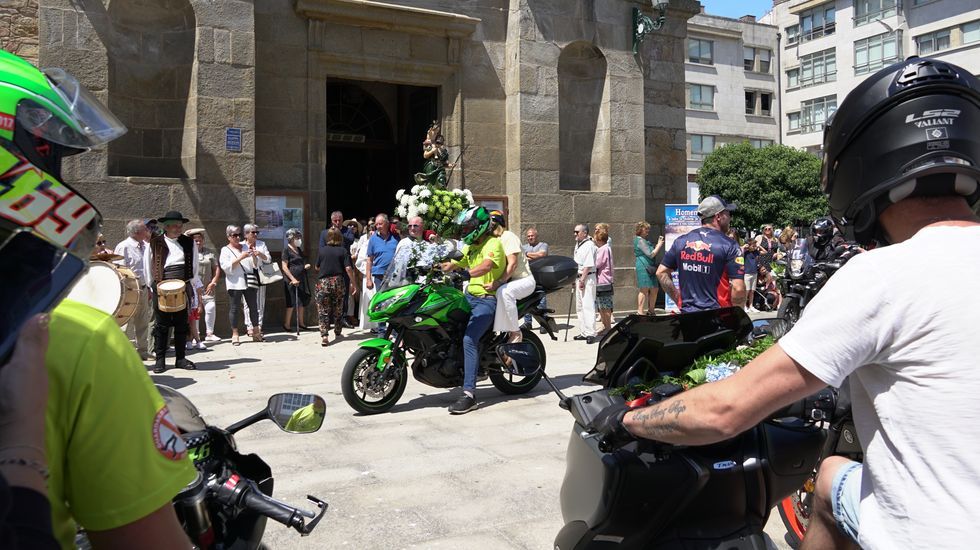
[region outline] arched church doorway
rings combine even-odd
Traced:
[[[326,92],[326,199],[327,213],[340,210],[348,217],[367,218],[379,212],[392,213],[396,205],[394,195],[398,188],[410,188],[414,183],[411,176],[423,166],[422,145],[427,129],[438,113],[436,88],[373,82],[329,79]]]

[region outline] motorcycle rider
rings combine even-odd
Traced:
[[[704,199],[698,206],[697,213],[702,222],[702,226],[676,239],[671,247],[665,254],[661,264],[655,273],[662,288],[680,307],[682,312],[701,311],[745,303],[746,289],[743,279],[744,265],[741,249],[738,244],[727,237],[735,205],[727,202],[716,194]],[[679,291],[673,284],[672,273],[678,269]]]
[[[188,548],[190,544],[177,519],[170,499],[197,475],[181,439],[172,428],[171,416],[134,349],[111,316],[81,303],[65,300],[50,313],[48,354],[44,357],[49,378],[45,441],[49,469],[48,488],[53,528],[62,548],[73,548],[77,522],[87,530],[89,540],[97,547]],[[113,140],[126,132],[125,127],[68,73],[57,68],[42,72],[13,54],[0,51],[0,236],[16,231],[29,233],[38,251],[47,250],[41,239],[86,261],[101,227],[101,218],[94,206],[62,182],[61,158]],[[22,266],[33,260],[30,254],[4,260]],[[8,270],[0,280],[6,287]],[[51,268],[51,285],[57,266]]]
[[[807,248],[811,257],[814,261],[826,261],[832,259],[836,247],[844,243],[844,239],[835,233],[835,224],[831,218],[825,216],[816,219],[811,225],[811,236],[807,238]]]
[[[729,378],[704,385],[647,408],[627,413],[623,406],[603,409],[592,426],[621,443],[633,435],[684,445],[702,445],[726,439],[760,422],[778,409],[848,377],[853,415],[864,455],[864,466],[834,455],[822,461],[816,480],[815,501],[803,548],[841,548],[856,543],[865,548],[966,548],[974,545],[973,504],[980,491],[980,465],[973,456],[980,445],[980,433],[972,427],[980,415],[980,381],[972,368],[980,351],[972,316],[980,307],[980,294],[973,291],[980,276],[980,218],[973,209],[980,200],[980,135],[980,81],[963,68],[933,59],[914,57],[877,72],[852,90],[825,128],[822,182],[834,218],[862,244],[886,245],[854,257],[837,272],[804,311],[802,318],[781,341]],[[928,265],[944,265],[943,284],[947,292],[921,294],[921,274],[907,268],[909,257]]]
[[[493,324],[496,308],[495,289],[506,268],[506,258],[501,241],[490,232],[491,216],[483,206],[476,206],[463,211],[456,217],[456,224],[460,227],[461,239],[465,243],[462,260],[444,263],[443,270],[464,269],[470,278],[466,291],[466,298],[472,310],[463,336],[464,370],[463,395],[449,407],[450,414],[463,414],[478,408],[475,398],[476,379],[479,366],[479,343],[483,335]]]

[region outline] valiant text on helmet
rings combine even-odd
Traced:
[[[923,128],[941,125],[952,125],[959,116],[962,111],[954,109],[934,109],[923,111],[922,115],[917,117],[915,114],[909,114],[905,120],[906,124],[912,123],[919,128]]]

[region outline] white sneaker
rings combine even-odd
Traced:
[[[208,334],[204,340],[204,341],[209,342],[220,342],[221,338],[217,337],[213,334]]]
[[[204,350],[208,348],[204,345],[204,341],[199,341],[197,344],[196,348],[200,350]]]

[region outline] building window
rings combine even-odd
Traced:
[[[801,133],[809,133],[822,131],[826,122],[832,114],[836,111],[837,105],[836,96],[828,96],[802,102],[800,115],[799,128]]]
[[[713,64],[713,42],[709,40],[705,40],[693,38],[688,38],[688,61],[692,63],[696,63],[709,65]]]
[[[800,112],[787,113],[787,123],[788,133],[799,133],[800,129]]]
[[[858,26],[862,25],[896,15],[899,10],[899,2],[896,0],[855,0],[854,5],[855,10],[854,25]]]
[[[791,46],[796,45],[799,41],[799,25],[794,25],[785,28],[786,35],[787,39],[787,46]]]
[[[710,85],[688,84],[688,108],[697,110],[714,111],[713,103],[714,87]]]
[[[945,29],[918,36],[916,40],[918,47],[919,55],[927,55],[934,52],[950,48],[950,29]]]
[[[772,93],[766,92],[745,90],[745,112],[748,115],[763,116],[771,116]]]
[[[755,148],[761,148],[772,145],[774,140],[764,139],[749,138],[748,141],[751,146]]]
[[[860,75],[876,70],[900,59],[902,55],[901,48],[901,30],[890,33],[885,33],[856,41],[854,45],[855,56],[854,69],[855,75]]]
[[[762,73],[769,73],[771,65],[771,50],[768,49],[745,46],[743,49],[743,65],[745,70]]]
[[[715,137],[710,135],[690,135],[690,147],[689,160],[702,160],[709,154],[714,151]]]
[[[788,79],[788,88],[805,87],[823,83],[836,81],[836,50],[832,48],[800,57],[800,67],[787,71]]]
[[[801,13],[799,14],[800,20],[800,41],[805,42],[817,39],[827,35],[835,34],[835,9],[832,2]]]
[[[975,21],[970,23],[965,24],[961,26],[962,34],[962,43],[967,44],[978,41],[980,41],[980,21]]]

